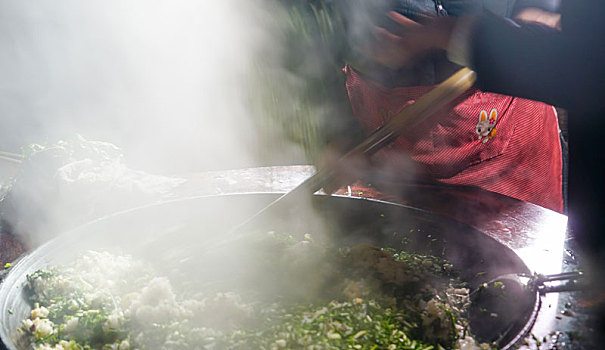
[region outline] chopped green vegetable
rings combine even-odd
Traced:
[[[279,296],[261,297],[260,284],[233,291],[196,291],[198,297],[192,299],[170,291],[174,288],[167,279],[158,277],[147,265],[127,257],[117,257],[107,253],[89,252],[73,264],[85,268],[55,267],[37,271],[27,277],[26,291],[32,304],[31,318],[24,320],[20,331],[31,337],[35,350],[62,344],[64,349],[154,349],[169,343],[171,348],[260,349],[403,349],[414,350],[453,349],[462,335],[466,336],[468,324],[463,317],[463,305],[468,304],[468,290],[457,289],[451,285],[457,276],[451,264],[442,258],[361,244],[352,248],[338,247],[331,250],[321,246],[308,234],[298,241],[288,234],[272,232],[253,242],[260,273],[278,276],[274,287],[280,291]],[[310,274],[316,277],[318,267],[333,274],[326,276],[325,294],[311,298],[305,293],[302,298],[295,294],[306,287],[296,282]],[[127,276],[137,276],[134,283],[123,283]],[[294,295],[287,294],[293,283],[297,286]],[[294,256],[298,265],[287,267]],[[304,262],[302,254],[308,254],[309,262]],[[282,270],[268,270],[277,266]]]

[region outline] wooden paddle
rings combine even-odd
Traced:
[[[404,109],[370,135],[355,147],[341,157],[337,162],[347,162],[350,158],[360,155],[371,156],[396,139],[404,129],[414,126],[437,112],[472,87],[475,81],[475,73],[467,68],[462,68],[446,80],[424,95],[415,102]],[[233,228],[233,230],[237,231],[257,220],[275,207],[301,195],[310,195],[318,191],[331,180],[334,174],[333,167],[328,167],[319,170],[296,187],[275,200],[252,216]]]

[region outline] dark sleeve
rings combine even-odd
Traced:
[[[449,15],[454,16],[459,16],[484,12],[484,11],[489,12],[501,17],[509,17],[513,14],[513,10],[516,5],[516,2],[522,0],[441,0]],[[547,0],[538,0],[541,1],[549,1]]]
[[[528,8],[536,8],[547,11],[555,13],[559,13],[560,9],[560,0],[516,0],[512,11],[512,15],[514,16],[523,9]]]
[[[449,15],[454,16],[459,16],[467,14],[474,14],[484,12],[489,12],[501,17],[513,18],[520,10],[531,7],[558,13],[561,0],[441,0]],[[405,1],[399,0],[398,2],[407,4],[410,1]]]
[[[603,23],[603,10],[605,2],[584,0],[572,0],[563,3],[563,11],[568,3],[575,4],[563,14],[563,31],[559,31],[536,24],[519,26],[513,22],[489,14],[482,16],[474,28],[471,41],[471,66],[477,72],[479,87],[484,90],[538,100],[569,109],[581,111],[594,111],[603,109],[605,98],[605,77],[603,65],[605,61],[603,37],[605,33]]]

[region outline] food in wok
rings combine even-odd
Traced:
[[[191,278],[174,278],[178,273],[165,277],[163,269],[131,256],[100,251],[89,251],[80,255],[73,263],[45,268],[27,276],[26,290],[32,306],[30,317],[22,321],[21,332],[37,350],[82,349],[441,349],[478,349],[488,347],[477,343],[470,335],[465,317],[469,301],[466,285],[459,280],[455,267],[443,258],[380,248],[366,243],[348,247],[332,247],[317,243],[308,234],[300,241],[286,234],[271,232],[248,243],[250,253],[239,260],[247,269],[191,286]]]

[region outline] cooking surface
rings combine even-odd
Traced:
[[[437,187],[425,185],[401,185],[398,192],[400,196],[388,196],[369,186],[362,184],[357,184],[342,189],[337,193],[359,197],[369,197],[403,204],[439,213],[475,227],[515,251],[533,272],[549,274],[575,267],[572,257],[565,249],[566,216],[538,206],[496,194],[469,188]],[[201,195],[258,192],[284,192],[292,188],[312,174],[314,170],[311,166],[286,166],[284,167],[267,167],[193,174],[185,177],[189,180],[174,191],[174,197],[185,197]],[[541,344],[540,349],[556,348],[570,348],[561,342],[572,340],[582,349],[578,339],[570,339],[570,334],[577,334],[576,329],[583,326],[586,321],[581,312],[571,312],[568,304],[570,300],[568,296],[553,293],[542,298],[542,307],[532,333],[538,341],[532,340],[526,348],[535,348],[546,340],[546,344]],[[9,235],[3,233],[0,237],[0,261],[3,265],[12,260],[21,253],[22,247]]]

